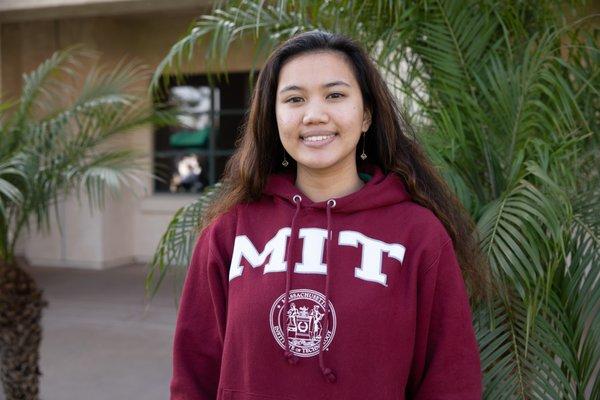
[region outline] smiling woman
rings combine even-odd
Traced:
[[[281,69],[278,86],[282,88],[278,92],[276,107],[276,116],[280,140],[284,148],[297,163],[296,186],[314,201],[343,196],[353,192],[360,188],[363,184],[358,175],[355,154],[360,135],[367,131],[371,123],[369,110],[365,109],[361,91],[352,69],[352,63],[340,52],[330,51],[328,52],[313,52],[293,57]],[[315,66],[318,66],[319,74],[315,76]]]
[[[291,38],[273,52],[260,72],[240,143],[227,165],[220,194],[204,215],[203,227],[194,249],[181,298],[174,343],[171,399],[265,400],[270,399],[481,399],[482,379],[467,290],[461,271],[476,294],[482,258],[472,234],[473,222],[430,163],[418,143],[405,134],[409,131],[385,82],[362,47],[347,37],[314,30]]]

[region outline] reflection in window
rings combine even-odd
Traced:
[[[212,129],[212,110],[216,115],[220,109],[219,94],[219,88],[212,89],[208,86],[194,87],[190,86],[175,86],[170,89],[169,105],[175,108],[179,126],[169,137],[169,146],[174,149],[181,149],[206,148]],[[207,185],[209,180],[206,172],[200,164],[199,155],[192,153],[175,157],[176,169],[171,173],[169,189],[170,192],[200,192]],[[211,105],[211,96],[213,101]]]
[[[210,87],[174,86],[171,90],[169,102],[177,111],[177,119],[180,125],[180,129],[172,134],[169,139],[170,145],[175,148],[196,147],[204,147],[211,132],[211,91]],[[215,113],[219,111],[219,89],[215,87],[214,92],[215,96],[214,109]]]
[[[204,187],[208,185],[208,181],[206,177],[206,173],[202,174],[202,168],[197,155],[191,154],[181,157],[177,162],[177,170],[172,175],[169,188],[170,192],[192,192],[194,193],[201,192]]]
[[[227,160],[233,152],[235,140],[248,107],[250,98],[248,73],[228,73],[228,79],[223,78],[210,85],[206,75],[189,75],[178,81],[173,78],[168,79],[162,98],[157,98],[157,104],[166,105],[175,110],[177,125],[156,128],[154,138],[154,173],[159,178],[155,180],[155,192],[186,193],[197,193],[202,191],[205,186],[215,184],[220,178]]]

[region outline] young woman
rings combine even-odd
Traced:
[[[172,400],[361,399],[395,400],[402,399],[480,399],[482,393],[480,363],[464,277],[474,295],[481,286],[481,260],[471,220],[435,170],[416,141],[407,136],[407,127],[390,92],[366,52],[349,38],[320,31],[299,34],[276,48],[261,70],[241,140],[225,171],[220,198],[207,211],[186,277],[175,332],[171,394]]]

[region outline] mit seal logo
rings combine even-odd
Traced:
[[[287,326],[285,326],[286,318],[283,312],[285,301],[285,293],[278,297],[272,306],[270,312],[270,320],[271,330],[275,339],[281,348],[285,350],[285,333],[283,329],[287,329],[291,353],[301,357],[311,357],[318,354],[320,341],[323,334],[325,335],[322,349],[326,350],[334,337],[336,326],[336,315],[332,304],[329,300],[330,321],[327,332],[323,332],[325,312],[324,307],[326,298],[321,293],[308,289],[295,289],[290,291],[289,305],[287,314],[289,317]]]

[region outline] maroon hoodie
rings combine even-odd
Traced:
[[[383,400],[416,399],[470,400],[481,399],[482,383],[479,354],[466,291],[450,238],[443,225],[431,211],[411,201],[401,178],[393,173],[384,174],[378,166],[366,165],[359,174],[366,184],[353,194],[315,203],[295,187],[293,173],[272,174],[260,201],[237,205],[205,228],[197,241],[186,277],[179,310],[174,342],[171,400],[284,400],[288,399]]]

